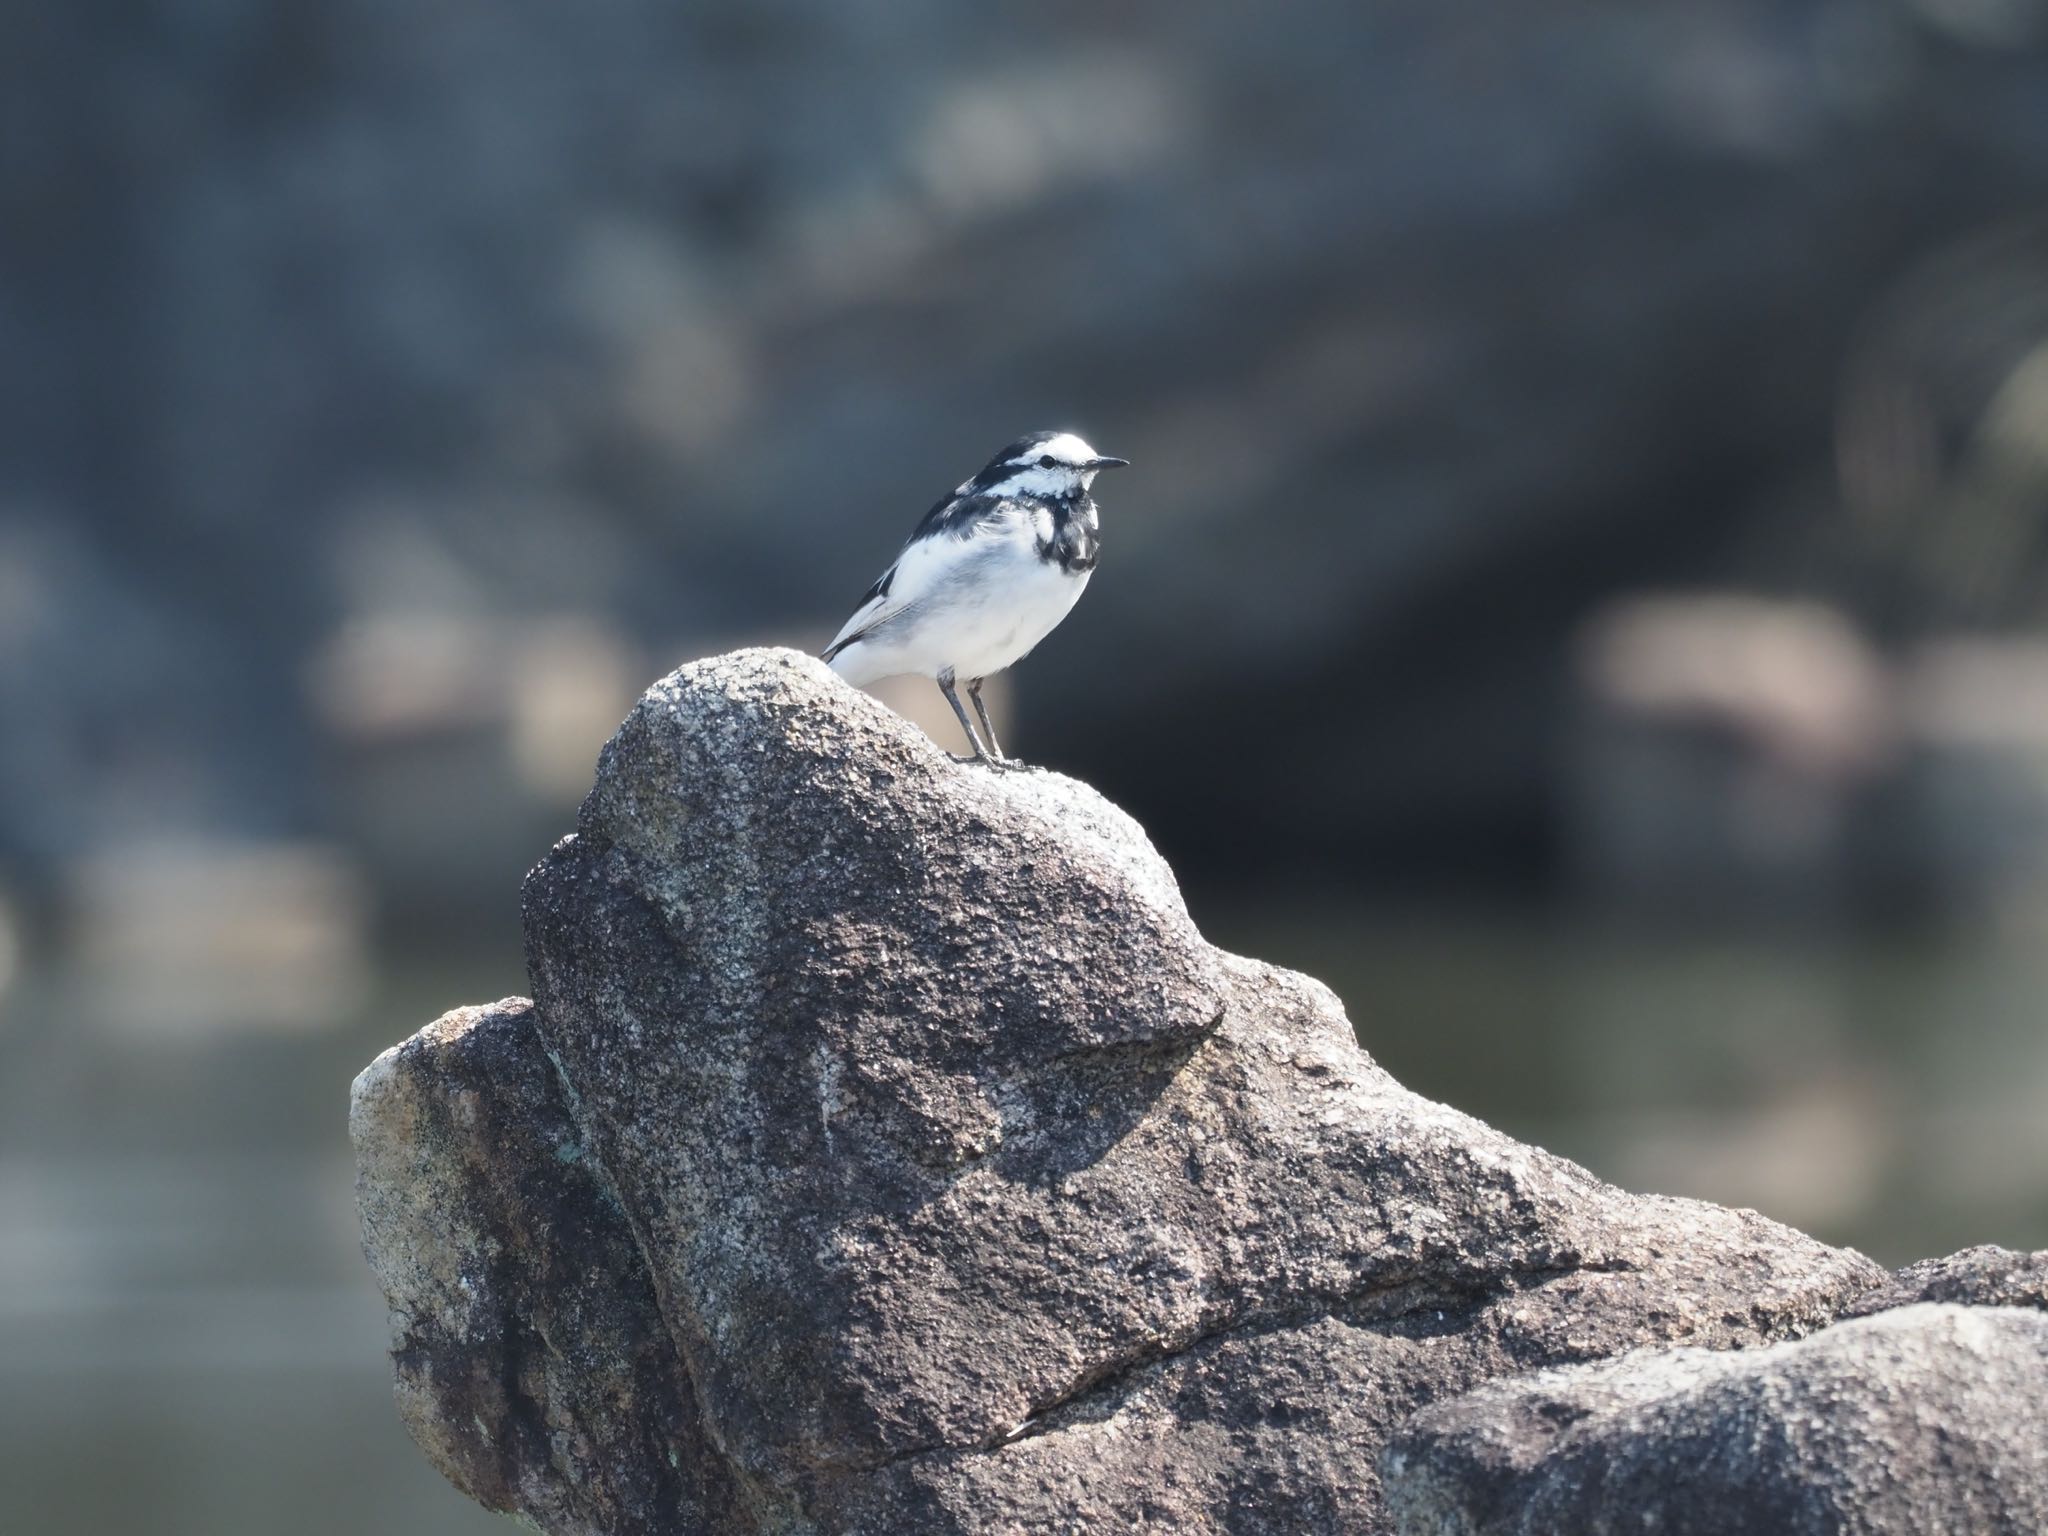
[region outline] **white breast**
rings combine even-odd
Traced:
[[[1037,553],[1035,541],[1029,541],[1015,557],[1005,557],[982,602],[963,602],[948,622],[933,626],[944,638],[942,647],[955,653],[951,664],[959,677],[968,678],[988,676],[1014,665],[1036,647],[1070,612],[1087,584],[1090,572],[1069,573]]]
[[[950,669],[961,680],[997,674],[1027,655],[1070,611],[1087,585],[1089,572],[1068,573],[1038,553],[1039,543],[1051,537],[1050,517],[1042,509],[1034,516],[1021,507],[1013,514],[990,522],[968,537],[942,536],[906,551],[887,597],[893,615],[882,620],[863,641],[844,652],[837,668],[857,684],[904,673],[935,677]]]

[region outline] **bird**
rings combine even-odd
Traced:
[[[1098,510],[1089,491],[1098,472],[1128,465],[1128,460],[1099,453],[1072,431],[1037,431],[1021,436],[1000,450],[981,470],[927,510],[890,567],[870,587],[821,658],[855,687],[902,674],[934,679],[969,738],[973,761],[1000,768],[1018,766],[1001,751],[981,697],[982,683],[1027,656],[1071,611],[1093,574],[1100,550]],[[987,739],[984,747],[955,689],[963,683]]]

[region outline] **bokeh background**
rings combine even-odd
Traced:
[[[824,640],[924,507],[1022,429],[1071,425],[1137,466],[1105,483],[1106,559],[1087,599],[999,700],[1017,751],[1096,781],[1152,829],[1212,937],[1331,981],[1372,1053],[1408,1082],[1630,1185],[1746,1204],[1896,1263],[1978,1241],[2048,1245],[2048,14],[2040,0],[1868,0],[1036,5],[495,0],[30,0],[0,21],[0,1531],[217,1535],[495,1530],[415,1456],[389,1403],[381,1304],[357,1251],[344,1127],[347,1081],[368,1056],[450,1005],[521,991],[517,881],[570,818],[598,747],[641,686],[677,662],[740,642]]]

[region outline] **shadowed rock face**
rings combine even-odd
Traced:
[[[1810,1339],[1730,1355],[1687,1349],[1652,1352],[1493,1384],[1418,1415],[1385,1453],[1390,1509],[1403,1536],[1617,1536],[1649,1530],[1676,1536],[1836,1536],[1950,1532],[1982,1536],[2038,1536],[2048,1525],[2048,1317],[2035,1310],[1922,1303],[1833,1326]]]
[[[560,1080],[535,1039],[529,1002],[515,1000],[454,1011],[383,1055],[357,1078],[351,1110],[365,1247],[391,1301],[398,1403],[413,1437],[442,1474],[489,1508],[526,1513],[549,1532],[657,1533],[679,1528],[740,1529],[730,1480],[707,1437],[657,1306],[638,1245],[569,1113]]]
[[[1212,950],[1189,921],[1171,874],[1132,821],[1081,783],[955,764],[917,731],[796,653],[754,651],[689,665],[651,689],[605,751],[578,826],[529,877],[524,922],[535,1001],[456,1012],[377,1060],[358,1081],[353,1112],[366,1240],[392,1304],[402,1412],[433,1461],[474,1497],[558,1531],[1384,1530],[1375,1456],[1415,1408],[1513,1370],[1599,1359],[1642,1343],[1748,1346],[1811,1331],[1885,1278],[1871,1263],[1741,1211],[1627,1193],[1400,1087],[1361,1052],[1337,999],[1313,981]]]

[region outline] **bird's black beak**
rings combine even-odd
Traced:
[[[1086,462],[1084,467],[1091,470],[1099,470],[1111,468],[1128,467],[1130,461],[1125,459],[1111,456],[1098,456]]]

